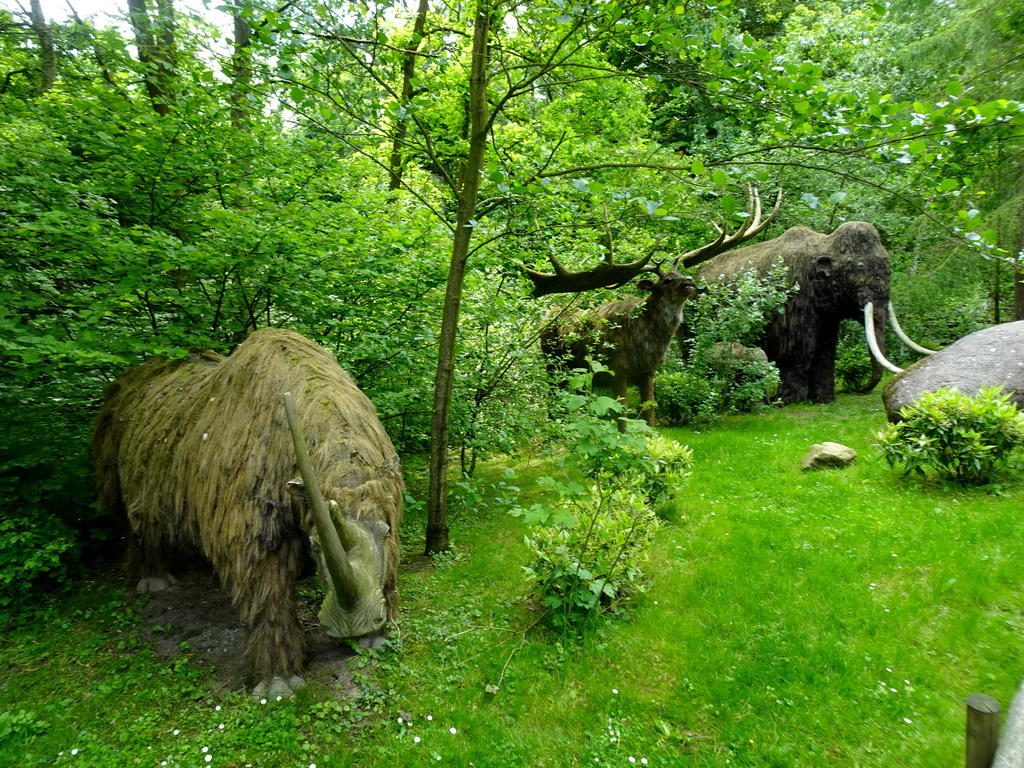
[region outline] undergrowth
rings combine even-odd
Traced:
[[[454,552],[436,564],[418,556],[425,516],[413,504],[403,532],[408,563],[400,576],[402,617],[389,646],[353,659],[358,692],[350,699],[327,685],[309,686],[293,701],[259,703],[238,690],[219,690],[213,677],[187,657],[158,660],[146,641],[141,609],[117,571],[103,572],[7,627],[0,651],[0,765],[151,766],[393,766],[750,766],[780,768],[927,766],[962,764],[964,699],[972,693],[988,693],[1007,706],[1024,673],[1024,606],[1019,575],[1024,569],[1020,478],[1009,478],[995,493],[924,479],[903,480],[888,468],[874,437],[886,419],[876,396],[843,396],[828,406],[794,406],[727,418],[713,428],[687,427],[663,432],[693,450],[692,477],[666,514],[650,548],[647,592],[637,594],[631,611],[582,630],[549,628],[532,600],[521,568],[529,562],[522,523],[509,517],[505,493],[485,494],[453,531]],[[497,485],[513,467],[523,504],[541,500],[536,478],[554,472],[553,458],[538,450],[506,463],[479,466],[481,488]],[[830,439],[856,449],[856,465],[844,470],[802,471],[799,460],[810,445]],[[410,494],[419,494],[420,480],[411,477]]]

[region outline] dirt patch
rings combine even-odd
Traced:
[[[245,633],[237,611],[212,570],[195,570],[179,575],[179,582],[167,590],[150,595],[139,609],[142,620],[139,633],[161,659],[186,658],[214,675],[221,690],[248,690],[256,682],[248,677],[243,661]],[[299,617],[306,634],[306,667],[303,676],[308,683],[327,690],[335,690],[339,699],[355,698],[359,691],[347,662],[357,654],[348,644],[330,638],[322,630],[316,618],[318,607],[298,596]]]

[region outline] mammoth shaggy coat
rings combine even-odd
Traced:
[[[782,311],[770,319],[759,340],[759,345],[779,369],[781,380],[778,396],[782,402],[793,403],[808,400],[817,403],[828,403],[835,399],[834,371],[840,322],[847,318],[863,323],[865,303],[872,302],[877,346],[884,352],[887,312],[890,296],[890,261],[877,229],[869,223],[852,221],[844,223],[828,236],[804,227],[793,227],[775,239],[743,247],[711,259],[697,267],[697,275],[709,283],[727,283],[751,268],[762,278],[779,265],[786,267],[790,286],[799,286],[786,301]],[[868,390],[878,383],[883,369],[873,360],[873,375]]]
[[[167,569],[175,554],[203,555],[214,567],[225,589],[231,594],[248,632],[246,651],[248,667],[259,679],[296,676],[303,667],[304,640],[293,597],[295,581],[312,562],[310,534],[314,527],[302,493],[289,492],[289,484],[299,473],[281,396],[287,390],[293,394],[323,496],[336,501],[343,516],[377,538],[386,620],[394,619],[397,607],[396,577],[403,482],[396,453],[371,404],[330,353],[298,334],[266,327],[254,333],[227,358],[205,349],[180,360],[155,359],[125,373],[110,385],[96,423],[93,443],[100,505],[126,517],[129,524],[128,570],[140,580],[140,590],[160,589],[174,582]]]

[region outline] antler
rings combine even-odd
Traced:
[[[648,253],[636,261],[624,264],[615,264],[610,260],[611,252],[607,253],[604,262],[590,270],[574,272],[565,269],[552,253],[549,258],[555,270],[554,274],[541,273],[525,267],[525,272],[534,285],[533,296],[538,297],[555,293],[579,292],[601,288],[616,288],[623,285],[645,270],[665,235],[661,234]]]
[[[751,239],[764,230],[773,219],[779,210],[783,194],[782,188],[779,190],[773,208],[767,218],[761,220],[762,208],[758,189],[750,185],[748,196],[748,216],[737,230],[730,235],[726,229],[713,224],[720,234],[716,240],[699,248],[686,253],[674,259],[673,270],[681,264],[685,267],[692,267],[704,262]]]
[[[605,232],[603,240],[605,245],[605,254],[602,263],[589,270],[574,272],[567,270],[558,260],[553,252],[549,253],[549,259],[554,269],[554,274],[546,274],[524,267],[525,272],[534,285],[533,296],[538,297],[550,294],[579,292],[601,288],[617,288],[630,281],[637,275],[649,268],[648,264],[665,237],[664,233],[659,236],[647,254],[636,261],[624,264],[614,264],[614,254],[613,240],[605,208]]]
[[[649,265],[666,234],[660,235],[646,255],[634,262],[623,264],[615,264],[612,238],[605,210],[605,254],[602,263],[591,269],[577,272],[568,271],[552,252],[548,256],[554,270],[553,274],[542,273],[528,268],[523,269],[534,285],[533,296],[538,297],[550,294],[578,292],[600,288],[615,288],[625,284],[641,273],[647,271],[663,276],[662,266],[664,261]],[[695,266],[752,238],[763,231],[774,218],[778,211],[782,200],[782,189],[778,193],[774,206],[767,218],[762,221],[762,208],[758,190],[751,186],[748,207],[749,215],[736,232],[729,234],[726,229],[717,227],[720,234],[714,242],[679,256],[672,263],[671,270],[676,270],[681,263],[684,267]]]

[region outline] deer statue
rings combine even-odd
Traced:
[[[781,190],[770,214],[763,219],[760,199],[756,189],[751,189],[750,213],[739,228],[731,234],[724,228],[719,228],[719,236],[715,241],[677,257],[667,272],[662,269],[664,261],[651,263],[661,238],[643,258],[629,264],[615,264],[610,233],[606,239],[606,254],[602,263],[593,269],[577,272],[566,270],[552,253],[549,258],[554,269],[553,275],[526,269],[527,274],[533,283],[535,297],[556,293],[575,293],[602,287],[620,287],[642,273],[657,275],[657,282],[645,278],[637,286],[649,293],[645,298],[627,297],[609,302],[593,310],[574,313],[559,312],[541,331],[541,345],[550,367],[586,368],[588,356],[605,363],[612,375],[611,384],[614,393],[625,406],[628,385],[633,384],[639,387],[644,419],[654,425],[654,376],[666,358],[683,318],[683,304],[697,292],[693,278],[678,272],[679,265],[698,264],[748,241],[764,230],[776,215],[781,202]],[[618,426],[624,431],[626,422],[620,421]]]

